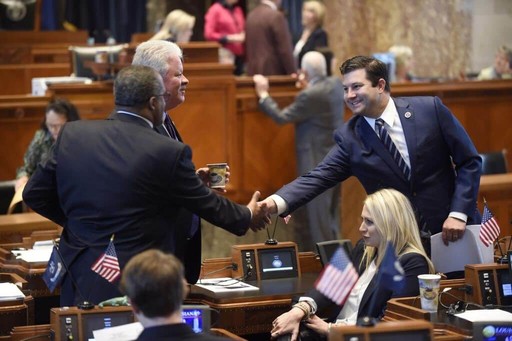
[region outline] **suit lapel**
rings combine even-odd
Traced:
[[[379,138],[373,129],[362,116],[359,118],[356,128],[359,132],[361,139],[367,148],[369,154],[373,150],[382,160],[390,168],[395,172],[398,177],[404,181],[407,181],[403,173],[391,155],[391,154]]]

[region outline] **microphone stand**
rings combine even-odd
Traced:
[[[279,216],[276,216],[273,233],[272,234],[272,238],[269,233],[268,226],[267,229],[267,234],[268,238],[265,242],[266,245],[277,245],[278,243],[279,242],[275,239],[274,238],[276,230],[277,224],[277,222],[279,218]]]
[[[67,274],[68,274],[73,286],[74,286],[79,296],[82,301],[78,302],[77,304],[77,308],[84,310],[89,310],[94,308],[94,304],[88,301],[83,299],[84,296],[82,294],[77,284],[63,258],[61,253],[59,247],[55,241],[54,239],[53,241],[54,247],[56,250],[63,265],[65,269]]]

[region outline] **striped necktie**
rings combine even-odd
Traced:
[[[384,122],[380,117],[375,123],[377,132],[381,140],[384,144],[391,154],[396,163],[402,171],[406,178],[410,181],[410,171],[409,167],[404,160],[398,149],[394,143],[389,135],[387,130],[384,126]]]
[[[176,130],[175,126],[167,115],[166,114],[164,120],[163,124],[167,132],[171,138],[175,140],[179,140]]]

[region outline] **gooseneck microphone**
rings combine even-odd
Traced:
[[[53,244],[54,242],[54,247],[58,254],[64,268],[77,292],[80,299],[80,302],[77,303],[77,308],[84,310],[89,310],[94,308],[94,304],[84,299],[84,297],[80,290],[73,276],[63,258],[58,245],[54,239]]]
[[[276,230],[277,224],[277,222],[279,218],[279,216],[276,216],[272,237],[270,235],[268,227],[266,228],[267,234],[268,239],[265,242],[266,245],[277,245],[278,243],[279,242],[275,239],[274,238]]]

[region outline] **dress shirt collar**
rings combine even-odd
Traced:
[[[146,121],[151,128],[154,128],[154,126],[152,122],[146,118],[134,113],[126,111],[121,110],[117,110],[117,113],[128,115],[132,116],[137,117]]]
[[[266,5],[270,7],[274,10],[278,10],[278,9],[275,3],[269,0],[262,0],[261,3]]]
[[[393,125],[396,119],[398,119],[398,112],[395,104],[392,98],[390,97],[389,99],[386,107],[379,118],[381,118],[389,127],[393,127]],[[375,123],[376,119],[365,116],[364,117],[365,119],[371,127],[375,130]]]

